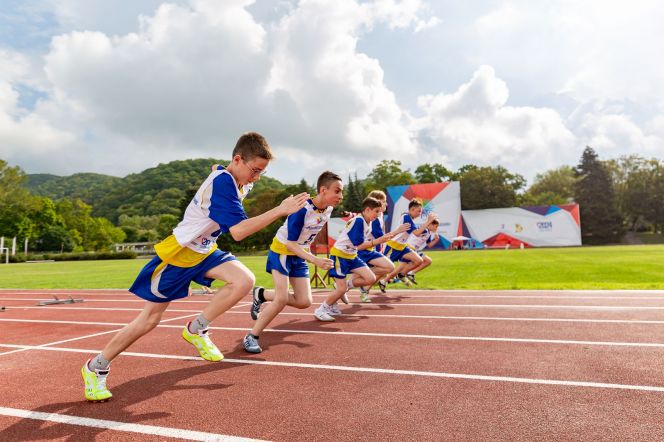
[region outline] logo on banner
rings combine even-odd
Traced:
[[[544,222],[537,222],[537,225],[540,231],[543,232],[552,231],[553,226],[551,221],[548,221]]]

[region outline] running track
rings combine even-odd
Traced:
[[[333,323],[320,323],[311,316],[314,308],[324,298],[320,292],[314,294],[314,306],[304,311],[287,308],[261,337],[264,353],[250,356],[238,347],[251,322],[248,312],[249,298],[213,323],[213,339],[227,358],[221,363],[208,363],[195,356],[195,350],[180,337],[181,326],[200,311],[208,298],[196,296],[172,303],[160,326],[114,361],[108,383],[115,397],[109,402],[96,404],[84,402],[80,368],[87,357],[100,351],[111,335],[134,317],[143,304],[125,291],[0,290],[0,339],[0,440],[167,440],[171,438],[198,440],[507,440],[664,440],[664,291],[551,291],[392,291],[389,297],[373,296],[374,303],[341,306],[345,314]],[[83,303],[37,307],[37,301],[50,298],[52,293],[86,299]]]

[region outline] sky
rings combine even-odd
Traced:
[[[664,2],[595,0],[506,1],[344,0],[261,1],[237,0],[0,0],[0,158],[28,173],[70,174],[87,171],[122,176],[174,160],[207,157],[229,159],[236,140],[243,132],[258,131],[267,138],[277,159],[270,164],[268,174],[286,183],[315,180],[324,169],[364,178],[380,160],[397,160],[411,172],[422,163],[440,163],[453,171],[466,164],[504,167],[533,181],[535,175],[563,165],[576,165],[586,144],[594,148],[602,160],[635,154],[648,158],[664,158],[664,28],[658,22],[664,15]]]

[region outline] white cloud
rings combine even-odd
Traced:
[[[573,159],[576,152],[576,138],[566,127],[559,114],[550,109],[542,108],[506,106],[509,93],[506,83],[495,76],[494,70],[489,66],[482,66],[474,74],[471,80],[461,86],[454,93],[420,97],[419,104],[426,115],[416,123],[419,129],[430,138],[433,143],[427,143],[430,149],[447,158],[457,167],[467,163],[492,166],[499,165],[531,177],[537,170],[549,168]]]
[[[51,152],[74,141],[73,136],[53,127],[50,122],[39,115],[29,112],[19,105],[19,93],[16,89],[18,85],[33,85],[37,83],[31,73],[31,60],[23,55],[4,49],[0,49],[0,158],[8,158],[40,156]]]
[[[330,163],[344,165],[342,172],[353,169],[364,159],[415,152],[416,143],[408,128],[409,117],[399,106],[393,93],[385,86],[380,62],[356,51],[358,38],[378,22],[396,28],[429,26],[433,17],[419,18],[425,6],[419,1],[385,1],[367,2],[320,0],[302,1],[268,29],[256,22],[247,9],[253,1],[192,0],[186,5],[164,3],[151,15],[142,15],[134,32],[114,36],[94,30],[73,31],[54,37],[44,67],[50,87],[50,99],[40,104],[34,114],[53,122],[60,128],[77,132],[77,139],[62,158],[67,170],[84,168],[121,174],[151,166],[158,161],[197,155],[227,157],[238,135],[249,129],[265,133],[277,152],[280,146],[301,150],[305,156],[331,152],[344,158]],[[310,168],[293,176],[290,162],[274,168],[288,182],[319,170],[317,162],[310,162]],[[69,0],[57,9],[62,17],[66,14],[77,1]],[[49,168],[59,167],[57,162],[50,161]],[[129,162],[116,159],[131,158]]]

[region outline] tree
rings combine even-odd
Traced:
[[[622,219],[618,210],[612,181],[608,169],[598,160],[598,156],[592,148],[587,146],[583,153],[579,164],[576,169],[578,179],[575,186],[575,200],[580,205],[582,234],[585,243],[594,244],[602,244],[616,242],[622,237],[623,231]]]
[[[440,164],[430,164],[426,163],[419,166],[415,169],[415,177],[418,183],[434,183],[438,182],[449,181],[454,174],[449,170]]]
[[[525,184],[525,179],[520,175],[511,173],[501,166],[491,167],[487,167],[465,166],[463,170],[458,172],[460,184],[462,209],[467,210],[472,210],[492,208],[515,207],[517,200],[517,193]]]
[[[416,181],[412,174],[407,170],[401,170],[401,161],[391,160],[382,160],[368,175],[365,184],[366,188],[385,191],[388,186],[403,185],[407,185],[416,183]]]
[[[34,243],[33,248],[39,251],[48,251],[69,252],[73,251],[76,246],[76,241],[65,227],[60,225],[53,225],[45,228],[44,230]]]
[[[520,198],[520,205],[555,205],[568,203],[574,199],[574,187],[577,179],[576,174],[573,168],[569,166],[562,166],[556,169],[550,170],[542,174],[537,174],[533,184]]]

